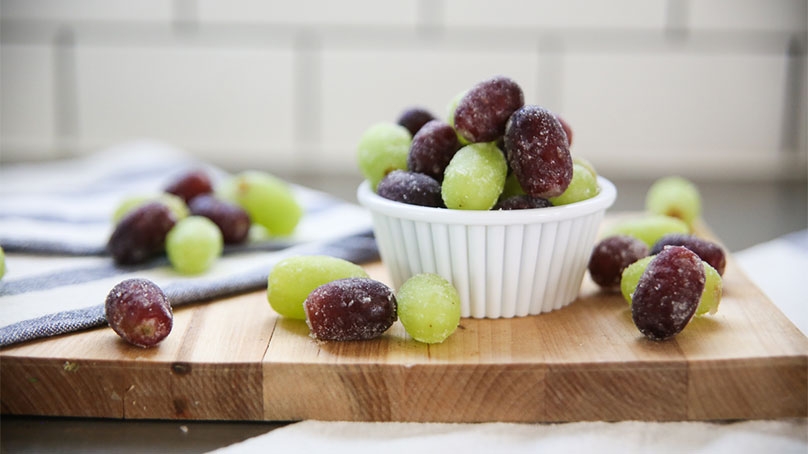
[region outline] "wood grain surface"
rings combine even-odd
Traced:
[[[696,318],[674,339],[660,343],[645,339],[632,324],[629,308],[619,294],[603,293],[586,277],[578,299],[568,307],[547,314],[510,319],[463,319],[457,332],[441,345],[425,345],[410,339],[398,321],[383,337],[372,341],[319,343],[310,338],[305,322],[280,318],[269,308],[264,291],[176,309],[173,333],[156,349],[131,348],[106,327],[0,349],[0,400],[4,414],[76,416],[135,419],[242,420],[289,420],[414,421],[472,422],[476,421],[687,420],[750,419],[808,416],[808,340],[750,281],[730,258],[724,278],[725,292],[717,315]],[[366,266],[372,277],[389,282],[384,265],[377,263]]]

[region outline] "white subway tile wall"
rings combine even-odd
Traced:
[[[378,121],[394,121],[405,107],[421,104],[443,118],[449,101],[459,92],[492,75],[505,74],[520,82],[528,102],[544,105],[567,118],[575,130],[574,152],[590,159],[605,175],[623,176],[679,173],[696,177],[745,178],[805,178],[808,152],[806,48],[808,44],[808,0],[618,0],[612,1],[446,0],[348,1],[175,0],[0,0],[0,164],[83,154],[126,140],[145,138],[163,140],[228,169],[260,168],[281,173],[356,173],[355,144],[365,128]]]

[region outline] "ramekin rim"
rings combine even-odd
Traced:
[[[617,196],[617,190],[613,183],[604,177],[598,175],[597,179],[601,190],[597,195],[589,199],[567,205],[544,208],[520,210],[499,210],[495,211],[446,209],[404,204],[381,197],[371,190],[368,180],[364,180],[357,189],[357,199],[362,206],[374,213],[379,213],[389,217],[434,223],[476,225],[515,225],[568,220],[605,210],[612,206]]]

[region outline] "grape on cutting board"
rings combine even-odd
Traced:
[[[168,336],[173,326],[173,314],[171,306],[165,294],[154,282],[139,277],[122,281],[110,290],[105,301],[105,318],[109,325],[122,339],[133,345],[146,348],[155,346]]]

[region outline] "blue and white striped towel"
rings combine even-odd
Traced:
[[[200,276],[187,277],[174,272],[164,257],[136,267],[117,267],[105,251],[106,242],[112,230],[111,217],[113,211],[124,196],[158,192],[174,177],[190,169],[205,168],[215,181],[227,176],[223,171],[192,159],[174,148],[155,142],[137,142],[119,146],[82,158],[58,162],[6,166],[0,170],[0,243],[6,251],[7,273],[0,283],[0,346],[71,332],[104,324],[103,303],[108,292],[117,282],[136,276],[151,279],[163,288],[174,306],[265,288],[270,267],[285,257],[304,254],[325,254],[360,263],[378,259],[378,252],[372,234],[370,217],[364,209],[311,189],[292,186],[306,212],[294,235],[282,241],[253,242],[246,246],[228,248],[212,269]]]

